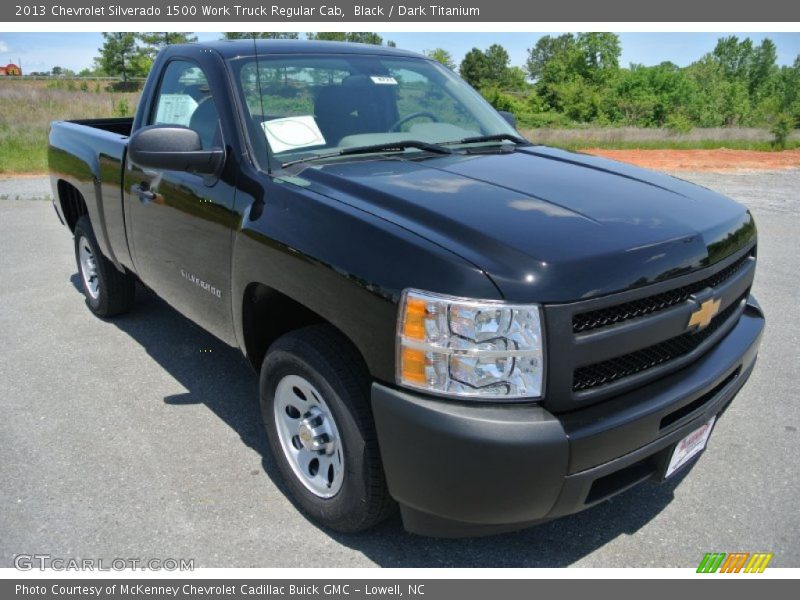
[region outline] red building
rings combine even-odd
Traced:
[[[0,76],[21,76],[22,74],[21,68],[17,64],[10,63],[4,67],[0,67]]]

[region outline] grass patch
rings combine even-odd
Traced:
[[[106,91],[105,83],[91,82],[83,86],[81,82],[8,80],[0,80],[0,173],[30,173],[47,171],[47,138],[50,121],[89,118],[100,118],[118,116],[131,116],[137,102],[139,93]]]

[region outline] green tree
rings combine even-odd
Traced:
[[[780,86],[778,91],[780,99],[780,103],[782,111],[793,115],[796,123],[800,121],[800,55],[798,55],[791,67],[786,66],[781,69],[779,73]]]
[[[120,76],[126,84],[129,77],[139,75],[136,71],[137,67],[135,63],[137,58],[141,56],[137,48],[135,34],[131,32],[103,32],[104,42],[97,61],[105,73],[112,76]]]
[[[746,85],[751,99],[754,103],[770,93],[769,86],[777,84],[778,69],[777,64],[777,49],[772,39],[766,38],[756,47],[749,37],[741,41],[735,36],[729,36],[719,39],[712,53],[714,59],[721,67],[726,79],[730,82],[741,82]]]
[[[498,44],[493,44],[484,52],[487,60],[487,65],[492,75],[492,78],[497,81],[503,81],[506,77],[506,73],[510,60],[509,54],[504,47]]]
[[[474,87],[478,88],[484,85],[486,81],[490,79],[491,75],[489,67],[489,62],[484,52],[476,48],[472,48],[465,56],[462,60],[459,67],[459,71],[462,78]]]
[[[141,43],[140,50],[151,58],[154,58],[160,50],[168,45],[197,42],[197,37],[189,33],[175,32],[144,32],[136,34],[136,38]]]
[[[732,72],[712,53],[705,56],[685,69],[684,72],[695,85],[697,90],[697,98],[691,105],[688,114],[695,124],[704,127],[743,125],[751,124],[751,104],[746,79],[731,78],[728,74]]]
[[[613,33],[579,33],[576,39],[576,44],[582,56],[581,75],[597,83],[603,83],[608,81],[618,72],[621,47],[618,35]]]
[[[777,76],[778,71],[777,64],[777,49],[773,41],[766,37],[759,46],[754,49],[750,62],[748,76],[748,88],[752,98],[757,98],[764,92],[766,87],[770,84],[770,80]]]
[[[377,45],[379,46],[383,44],[383,38],[376,33],[370,32],[348,32],[346,41],[365,44]]]
[[[784,149],[788,138],[795,126],[795,119],[788,114],[782,113],[777,116],[770,129],[770,130],[774,137],[773,144],[780,149]]]
[[[63,73],[63,68],[59,66],[55,66],[51,69],[50,73],[52,76],[56,76],[57,77],[62,75]]]
[[[343,42],[347,41],[347,34],[344,32],[311,32],[306,34],[307,40],[335,41]]]
[[[577,53],[577,43],[574,35],[570,33],[566,33],[556,37],[546,35],[539,38],[533,48],[528,49],[528,58],[526,62],[526,69],[530,77],[535,80],[541,79],[546,69],[552,62],[557,60],[568,63],[572,62],[570,57],[575,57]]]
[[[227,32],[223,32],[223,39],[231,40],[248,39],[298,39],[300,35],[296,32]]]
[[[695,85],[680,68],[669,62],[665,62],[653,67],[632,64],[628,70],[621,71],[615,79],[615,84],[609,95],[613,99],[612,106],[605,106],[606,113],[614,117],[618,116],[625,124],[648,127],[653,126],[665,126],[671,115],[679,114],[684,116],[689,107],[696,99],[697,90]],[[673,124],[679,123],[673,119]]]
[[[529,49],[526,69],[533,80],[554,84],[568,82],[577,76],[598,81],[607,79],[606,74],[618,71],[621,48],[619,37],[612,33],[582,33],[575,35],[567,33],[556,37],[544,36],[539,39],[533,48]]]
[[[307,39],[312,40],[333,41],[350,42],[377,45],[379,46],[383,44],[383,38],[376,33],[372,32],[317,32],[307,34]]]
[[[509,82],[509,56],[505,48],[498,44],[494,44],[484,51],[474,48],[466,54],[459,67],[459,71],[462,77],[475,88],[486,87],[503,87]]]
[[[451,54],[448,50],[441,48],[436,48],[424,51],[425,56],[440,63],[451,70],[456,70],[456,65]]]
[[[619,75],[618,63],[621,50],[618,36],[611,33],[582,33],[577,35],[565,34],[556,37],[543,35],[529,51],[526,66],[528,73],[535,82],[535,91],[547,108],[560,112],[580,121],[609,119],[610,94]],[[637,114],[642,108],[641,103],[626,109],[629,113],[634,109]]]
[[[514,66],[506,68],[504,76],[503,87],[508,90],[523,91],[529,91],[530,86],[526,80],[527,78],[527,73],[522,67]]]
[[[752,59],[753,49],[752,41],[748,38],[740,42],[737,36],[730,36],[719,39],[712,53],[715,60],[719,63],[723,70],[725,77],[730,80],[736,79],[741,80],[747,79],[748,75],[749,66]]]

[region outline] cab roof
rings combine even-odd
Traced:
[[[259,55],[278,54],[347,54],[380,55],[421,58],[426,58],[420,54],[395,48],[361,43],[309,40],[255,39],[255,47]],[[254,55],[254,39],[241,39],[239,40],[223,40],[193,43],[186,46],[209,48],[217,52],[226,59]],[[179,47],[184,45],[177,45],[172,48]]]

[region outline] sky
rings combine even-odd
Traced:
[[[626,66],[633,62],[649,65],[670,61],[680,66],[686,66],[714,48],[718,38],[730,35],[749,37],[757,43],[767,36],[777,44],[779,65],[792,64],[800,52],[800,33],[651,33],[620,33],[622,49],[621,65]],[[0,33],[0,64],[21,61],[24,72],[47,71],[56,65],[78,71],[91,65],[102,43],[102,35],[96,32],[74,33]],[[527,49],[533,46],[542,33],[477,33],[473,32],[451,33],[426,33],[378,32],[385,40],[394,40],[399,48],[420,52],[437,47],[449,49],[457,64],[472,47],[484,49],[495,43],[501,44],[508,50],[513,66],[523,66],[527,57]],[[221,33],[203,32],[196,34],[201,41],[219,39]]]

